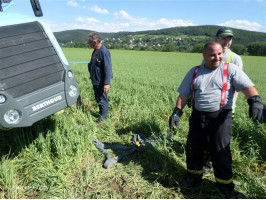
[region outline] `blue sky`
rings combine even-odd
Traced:
[[[74,29],[84,29],[102,32],[134,31],[149,30],[153,30],[172,27],[206,25],[217,25],[253,31],[266,32],[266,0],[38,0],[40,1],[44,16],[40,18],[43,21],[55,32]],[[14,12],[31,16],[34,16],[31,6],[30,0],[13,0],[14,5],[7,10],[7,12]]]

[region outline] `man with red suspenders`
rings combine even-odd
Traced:
[[[202,180],[203,170],[203,156],[206,145],[210,153],[212,162],[217,186],[222,193],[224,193],[226,198],[231,198],[234,194],[234,189],[232,167],[232,159],[230,150],[231,130],[233,102],[235,91],[242,91],[248,100],[250,115],[254,121],[263,121],[263,103],[254,85],[247,75],[235,65],[230,63],[225,63],[222,61],[223,57],[223,52],[222,47],[218,41],[212,41],[205,44],[203,55],[205,62],[200,66],[192,68],[187,74],[178,89],[179,94],[174,111],[169,120],[170,129],[174,125],[179,126],[179,119],[190,95],[193,95],[193,110],[189,120],[189,131],[187,141],[186,153],[187,173],[187,177],[181,182],[182,187],[193,187]]]
[[[221,44],[223,51],[223,60],[221,61],[228,63],[232,63],[239,67],[239,69],[243,70],[243,63],[241,57],[230,49],[234,35],[232,29],[227,27],[221,27],[217,32],[215,37],[215,41],[219,42]],[[212,167],[212,163],[209,156],[208,152],[206,152],[205,155],[206,162],[203,168],[207,171],[211,169]],[[234,101],[232,113],[232,117],[234,116],[236,107],[236,101],[238,96],[238,92],[235,92],[234,99]],[[189,106],[191,103],[192,102],[188,102]],[[203,62],[205,62],[204,59]]]

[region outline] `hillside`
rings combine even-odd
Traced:
[[[220,26],[209,26],[201,26],[179,27],[156,30],[133,32],[102,33],[99,33],[104,44],[110,49],[123,49],[146,50],[170,52],[170,51],[187,52],[202,52],[203,47],[206,42],[214,39],[216,33]],[[266,56],[266,33],[248,31],[237,29],[233,29],[235,35],[233,45],[230,47],[233,51],[241,55],[253,55]],[[62,47],[67,47],[88,48],[87,40],[89,34],[94,31],[86,30],[70,30],[68,31],[58,32],[54,34]],[[257,45],[253,43],[257,41]]]
[[[209,40],[215,37],[216,32],[219,28],[219,26],[213,26],[208,25],[204,26],[199,26],[179,27],[171,28],[156,30],[143,31],[135,32],[128,32],[106,33],[102,33],[104,32],[99,33],[102,39],[109,38],[111,39],[116,38],[123,38],[131,36],[152,36],[150,37],[157,36],[180,37],[200,37],[200,36]],[[252,42],[261,41],[266,41],[266,33],[259,32],[249,31],[238,29],[233,29],[235,36],[234,43],[246,45]],[[87,30],[71,30],[67,31],[57,32],[54,33],[59,43],[65,43],[73,41],[86,42],[89,34],[95,31]]]

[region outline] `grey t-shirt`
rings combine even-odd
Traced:
[[[203,63],[197,73],[194,83],[195,93],[195,102],[194,106],[197,110],[201,111],[210,112],[218,111],[220,108],[222,87],[223,85],[223,68],[224,62],[222,62],[220,66],[215,69],[211,69],[205,68]],[[246,88],[250,86],[254,86],[253,82],[249,78],[243,71],[239,69],[239,67],[231,63],[230,63],[228,67],[228,80],[225,105],[224,109],[233,109],[233,99],[235,91],[241,91]],[[194,71],[195,67],[193,67],[186,75],[183,80],[177,91],[181,94],[187,96],[192,95],[192,78]]]

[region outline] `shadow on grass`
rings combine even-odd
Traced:
[[[223,193],[222,194],[216,186],[215,183],[207,179],[203,179],[201,183],[197,185],[193,188],[180,188],[181,193],[183,194],[185,199],[224,199],[226,198]],[[243,193],[236,191],[234,193],[234,199],[245,199],[247,198]]]
[[[160,183],[163,187],[167,188],[171,191],[166,198],[176,198],[176,193],[182,194],[185,199],[218,199],[225,198],[221,192],[219,191],[214,182],[204,178],[202,183],[193,188],[181,188],[181,182],[183,178],[186,174],[186,169],[173,159],[169,156],[167,152],[165,154],[155,148],[151,147],[143,152],[138,152],[130,158],[126,158],[120,163],[126,165],[130,162],[134,162],[142,166],[143,170],[142,173],[142,177],[151,183],[156,182]],[[236,192],[236,197],[242,199],[246,198],[242,193]],[[179,144],[173,144],[179,149],[175,149],[175,153],[182,151],[182,150]]]
[[[23,149],[33,143],[33,141],[37,139],[41,133],[45,135],[49,129],[52,132],[55,128],[55,121],[51,116],[34,123],[31,127],[15,128],[8,130],[0,130],[0,160],[3,156],[7,156],[10,158],[16,157],[20,152]]]
[[[152,183],[157,182],[161,184],[164,187],[169,189],[169,192],[162,197],[168,199],[173,199],[179,197],[180,193],[186,199],[219,199],[224,198],[223,194],[219,191],[214,182],[206,179],[203,179],[202,183],[191,189],[181,187],[180,184],[182,180],[186,173],[186,169],[169,156],[167,152],[163,153],[155,147],[151,146],[141,152],[136,152],[122,159],[119,163],[127,166],[131,161],[141,166],[143,170],[141,174],[142,178],[143,178],[152,184]],[[237,193],[238,198],[244,199],[245,197],[242,193]],[[116,191],[123,196],[123,191]],[[176,146],[180,146],[177,143]],[[181,151],[180,149],[176,151]],[[122,153],[120,151],[118,154]],[[113,152],[116,153],[116,151]]]
[[[185,189],[180,186],[182,179],[186,174],[186,170],[178,161],[173,158],[173,153],[178,156],[182,157],[184,154],[184,145],[177,141],[171,142],[167,141],[166,146],[163,145],[164,141],[162,140],[158,143],[160,147],[155,146],[151,146],[147,147],[142,151],[137,151],[123,158],[119,163],[127,166],[131,161],[141,166],[143,170],[142,175],[143,178],[151,183],[157,182],[161,184],[164,188],[169,188],[170,193],[165,195],[164,198],[176,198],[179,196],[176,194],[182,194],[184,198],[189,199],[195,198],[200,199],[205,199],[209,198],[216,199],[224,198],[223,194],[220,193],[214,182],[204,179],[202,183],[198,186],[194,188],[190,189]],[[161,133],[159,126],[155,121],[149,120],[147,121],[143,121],[141,122],[126,128],[117,130],[117,133],[120,135],[130,131],[134,134],[138,134],[141,133],[145,135],[149,138],[151,138],[151,133],[153,133],[152,137]],[[115,150],[114,153],[118,155],[122,153]],[[242,194],[238,194],[239,197],[244,198],[246,197]],[[133,146],[133,144],[129,144],[128,146]]]

